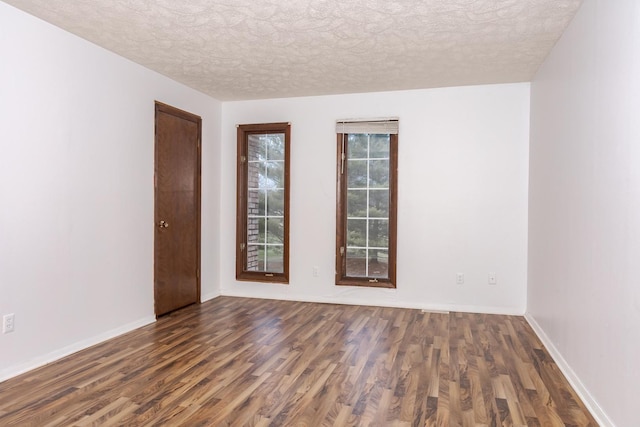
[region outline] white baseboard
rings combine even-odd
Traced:
[[[209,301],[218,297],[221,296],[220,292],[212,292],[214,293],[209,293],[202,295],[201,296],[201,302]]]
[[[544,345],[557,365],[573,388],[581,399],[591,414],[602,427],[615,427],[614,423],[610,419],[587,389],[573,370],[535,319],[530,313],[525,313],[525,318]]]
[[[384,302],[375,301],[375,302],[366,301],[361,298],[353,298],[342,296],[323,297],[309,296],[286,296],[280,295],[274,296],[254,294],[250,295],[243,294],[242,292],[236,293],[223,290],[221,296],[228,296],[248,298],[268,299],[292,301],[334,304],[371,306],[400,308],[415,309],[433,312],[459,312],[510,315],[516,315],[521,316],[525,313],[516,309],[501,307],[494,307],[447,304],[418,304],[390,299]]]
[[[147,325],[156,321],[155,317],[150,316],[114,329],[90,338],[75,343],[44,355],[35,358],[27,362],[2,369],[0,369],[0,382],[1,382],[58,360],[69,355],[85,349],[92,346]],[[209,293],[201,296],[201,301],[203,302],[214,299],[220,296],[219,292],[215,293]]]
[[[31,360],[27,362],[4,369],[0,370],[0,382],[37,368],[60,359],[67,356],[123,334],[155,322],[155,317],[151,316],[127,324],[103,333],[67,346]]]

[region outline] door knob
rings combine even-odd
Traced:
[[[158,226],[161,228],[168,228],[169,226],[169,225],[166,221],[162,220],[160,221]]]

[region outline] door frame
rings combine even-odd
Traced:
[[[154,218],[153,223],[154,235],[154,315],[158,318],[156,295],[156,270],[155,266],[156,236],[156,229],[159,219],[158,215],[157,198],[158,148],[157,134],[158,126],[158,113],[163,113],[172,115],[176,117],[196,123],[197,127],[196,158],[195,208],[196,212],[196,257],[197,266],[196,277],[196,300],[195,304],[201,304],[201,237],[202,233],[201,228],[201,189],[202,173],[201,169],[202,159],[202,118],[199,116],[155,100],[154,115]]]

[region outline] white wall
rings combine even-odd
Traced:
[[[537,75],[532,85],[530,162],[528,316],[605,426],[614,423],[620,426],[638,425],[637,404],[640,380],[640,288],[638,280],[640,249],[640,4],[632,0],[622,1],[586,0],[569,27]]]
[[[529,83],[425,90],[223,103],[222,112],[222,171],[221,258],[221,292],[226,295],[423,308],[524,314],[526,300],[526,279]],[[399,151],[398,265],[396,290],[344,287],[334,286],[336,175],[335,120],[344,118],[398,116],[400,120]],[[236,124],[273,122],[286,121],[292,123],[291,162],[291,258],[290,285],[239,282],[234,279],[235,239]],[[498,286],[489,286],[487,277],[489,271],[498,272]],[[455,285],[455,272],[465,272],[465,285]],[[313,266],[319,266],[319,277],[313,277]]]
[[[0,380],[96,342],[153,320],[153,235],[154,99],[200,115],[203,119],[202,256],[202,293],[205,298],[218,295],[219,225],[219,167],[220,103],[17,10],[0,2],[0,252],[0,314],[15,313],[16,332],[0,336]]]

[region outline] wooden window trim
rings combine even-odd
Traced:
[[[387,288],[396,288],[397,228],[397,182],[398,160],[398,134],[390,134],[389,183],[390,199],[389,216],[388,279],[366,277],[351,277],[346,275],[346,256],[340,253],[342,247],[346,253],[346,232],[347,222],[346,218],[347,200],[346,158],[343,165],[343,151],[344,147],[343,138],[347,138],[348,134],[337,133],[337,198],[336,221],[336,269],[335,284],[341,286],[353,286]]]
[[[290,205],[289,201],[290,185],[290,123],[246,124],[237,126],[237,208],[236,239],[236,279],[243,281],[289,284],[289,217]],[[283,133],[285,137],[285,147],[284,162],[285,166],[284,177],[284,232],[283,255],[283,272],[252,271],[246,270],[247,215],[248,171],[248,136],[254,134],[268,134],[271,133]]]

